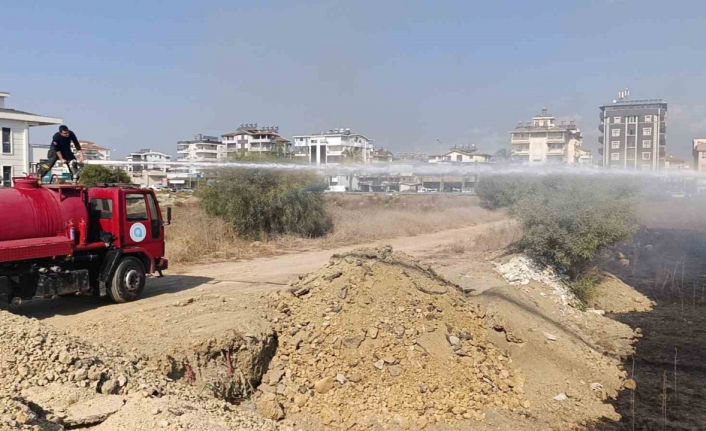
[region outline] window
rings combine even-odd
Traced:
[[[612,153],[611,154],[611,159],[612,161],[616,161],[620,159],[619,154],[620,153],[614,152]]]
[[[456,161],[459,162],[463,161],[462,160],[462,155],[457,155],[456,157]]]
[[[311,142],[312,143],[317,143],[317,140],[316,139],[312,139]]]
[[[652,134],[652,129],[650,128],[643,128],[643,135],[646,136],[651,136]]]
[[[700,158],[705,159],[706,159],[706,152],[700,152]]]
[[[650,160],[651,157],[651,153],[649,152],[642,152],[642,160]]]
[[[11,130],[10,128],[3,127],[2,130],[2,153],[5,154],[10,154],[12,153]]]
[[[637,123],[638,121],[638,117],[636,116],[630,116],[626,117],[626,122],[631,123]]]
[[[148,220],[146,206],[143,194],[135,194],[131,195],[126,195],[126,217],[128,221],[143,221]]]
[[[634,136],[635,134],[635,128],[633,127],[629,127],[627,131],[627,135],[630,136]]]
[[[4,166],[3,168],[2,166],[2,181],[1,185],[4,187],[11,187],[12,185],[12,167],[8,166]]]
[[[611,136],[614,137],[619,137],[620,135],[620,129],[618,128],[615,128],[611,129]]]
[[[151,195],[147,195],[147,200],[149,205],[150,213],[151,219],[150,217],[151,223],[152,239],[160,239],[162,223],[159,217],[157,206],[155,202],[154,196],[150,194]]]
[[[652,144],[652,141],[650,140],[643,140],[642,143],[642,148],[651,148]]]
[[[620,141],[611,141],[611,149],[619,149],[620,147]]]
[[[621,122],[621,117],[613,117],[613,123],[616,124],[620,124]]]
[[[644,122],[649,123],[653,122],[652,121],[652,116],[650,115],[645,115],[644,118]]]
[[[91,215],[100,219],[113,219],[113,203],[111,199],[95,199],[90,202]]]

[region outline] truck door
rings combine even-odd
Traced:
[[[138,246],[144,249],[152,257],[160,257],[164,255],[164,251],[163,230],[161,218],[154,196],[150,192],[135,191],[133,192],[126,192],[125,197],[126,210],[125,215],[126,219],[124,235],[124,246]]]

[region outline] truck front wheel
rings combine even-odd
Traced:
[[[135,257],[129,256],[123,258],[116,269],[113,278],[111,287],[109,291],[111,299],[117,303],[121,303],[133,301],[139,298],[144,288],[146,279],[145,270],[141,261]]]

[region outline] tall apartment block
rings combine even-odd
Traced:
[[[666,148],[666,124],[667,103],[660,99],[648,100],[628,100],[624,98],[600,107],[600,121],[599,130],[602,134],[599,138],[599,146],[603,161],[603,166],[612,168],[633,169],[641,169],[657,171],[664,167]]]

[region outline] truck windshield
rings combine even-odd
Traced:
[[[142,221],[148,219],[146,205],[144,195],[140,194],[136,194],[132,195],[126,195],[126,217],[128,221]]]

